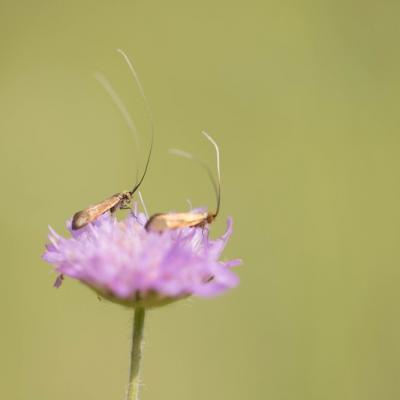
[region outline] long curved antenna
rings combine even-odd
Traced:
[[[153,148],[154,136],[154,120],[152,112],[148,101],[142,85],[140,82],[139,76],[132,62],[126,53],[121,49],[117,49],[117,51],[123,58],[128,66],[129,70],[130,70],[138,88],[144,103],[150,123],[151,129],[151,139],[150,148],[143,174],[139,182],[135,184],[134,188],[130,192],[132,196],[140,186],[142,184],[143,180],[146,175],[150,160]]]
[[[154,133],[155,129],[154,125],[154,121],[150,106],[141,83],[138,75],[134,67],[132,62],[126,53],[121,49],[117,49],[117,51],[123,58],[128,66],[131,73],[138,88],[145,105],[148,116],[151,126],[151,143],[149,153],[143,175],[138,183],[137,182],[131,192],[132,196],[140,186],[147,172],[148,167],[151,157],[154,139]]]
[[[221,183],[220,162],[220,153],[218,144],[215,141],[207,132],[203,131],[202,132],[202,133],[213,145],[215,149],[216,155],[216,162],[218,178],[218,189],[217,202],[217,206],[214,216],[215,218],[218,214],[220,209],[221,199]]]
[[[94,76],[98,82],[102,85],[103,88],[111,98],[114,103],[120,112],[129,128],[132,132],[134,136],[136,147],[137,149],[139,146],[139,141],[140,141],[137,127],[131,115],[127,109],[124,103],[120,97],[116,92],[112,85],[106,77],[105,75],[99,72],[95,72]]]
[[[214,145],[216,152],[217,163],[217,167],[218,183],[216,182],[212,173],[210,169],[206,163],[201,159],[197,157],[190,153],[177,149],[169,149],[169,152],[172,154],[190,159],[191,159],[199,163],[206,171],[211,181],[216,195],[217,203],[216,212],[215,210],[214,216],[218,215],[220,209],[221,197],[221,188],[220,167],[220,163],[219,148],[216,142],[212,139],[210,135],[205,132],[202,132],[210,142]]]
[[[121,49],[117,49],[117,51],[124,59],[135,81],[145,105],[147,111],[151,126],[151,131],[153,136],[154,134],[154,121],[150,106],[141,83],[138,75],[135,68],[134,67],[132,62],[125,52]]]
[[[140,186],[142,183],[146,175],[150,161],[152,152],[154,139],[154,135],[152,134],[150,147],[148,156],[145,167],[144,171],[139,181],[133,188],[130,192],[131,195],[133,195]]]
[[[218,200],[218,187],[211,171],[207,164],[201,159],[197,157],[192,154],[185,151],[179,149],[171,148],[168,153],[178,156],[193,160],[200,164],[201,166],[206,172],[210,179],[217,198]]]

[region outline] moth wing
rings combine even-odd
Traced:
[[[175,229],[189,227],[194,227],[202,223],[207,217],[207,213],[193,213],[189,212],[187,213],[180,213],[160,214],[156,214],[151,217],[148,221],[146,225],[147,230],[162,232],[168,229]]]
[[[72,229],[79,229],[83,227],[97,218],[109,210],[114,207],[120,202],[120,197],[118,193],[105,200],[94,205],[88,207],[88,208],[78,212],[74,214],[72,221]]]

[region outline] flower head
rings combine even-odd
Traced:
[[[237,277],[230,268],[240,264],[240,259],[223,262],[218,260],[232,232],[232,220],[228,219],[226,232],[216,240],[210,240],[208,228],[184,228],[162,232],[149,232],[145,229],[146,217],[140,213],[131,213],[121,222],[108,212],[89,225],[79,230],[72,230],[70,220],[66,223],[72,237],[67,238],[61,237],[50,227],[49,242],[43,259],[54,266],[59,275],[54,285],[60,286],[64,276],[79,280],[93,289],[102,296],[119,303],[131,306],[142,306],[149,307],[161,305],[191,295],[206,297],[216,295],[236,286],[239,282]]]

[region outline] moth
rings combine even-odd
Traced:
[[[215,219],[219,213],[221,200],[221,189],[220,166],[220,159],[219,148],[216,142],[206,132],[202,132],[207,139],[212,143],[215,149],[218,179],[218,183],[216,183],[209,168],[202,160],[198,159],[191,154],[178,150],[172,150],[171,152],[178,155],[198,161],[207,172],[213,185],[216,195],[217,204],[215,212],[201,212],[195,211],[175,213],[158,213],[151,216],[144,227],[149,231],[162,232],[169,229],[175,229],[189,227],[203,227],[207,224],[211,224]]]
[[[141,178],[131,191],[124,191],[117,193],[106,199],[83,210],[77,212],[73,215],[72,222],[72,229],[77,230],[82,228],[90,223],[109,210],[112,213],[119,209],[130,209],[129,205],[135,192],[138,190],[143,181],[147,171],[151,156],[153,146],[154,134],[154,126],[152,114],[146,97],[138,75],[131,61],[125,52],[119,48],[117,51],[123,57],[138,87],[140,93],[145,105],[151,125],[151,144],[144,172]],[[111,98],[120,111],[128,126],[135,135],[136,145],[138,143],[136,127],[130,115],[122,101],[104,75],[97,73],[95,76]]]
[[[151,156],[153,145],[153,138],[152,140],[144,172],[139,181],[133,188],[131,191],[124,191],[115,194],[99,203],[92,205],[85,209],[77,212],[73,215],[72,222],[72,229],[77,230],[82,228],[98,218],[100,216],[108,211],[114,213],[118,209],[130,209],[129,205],[135,192],[138,190],[144,179],[147,171]]]

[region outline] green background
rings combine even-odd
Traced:
[[[41,258],[49,224],[64,233],[64,221],[75,211],[132,185],[137,164],[142,165],[147,151],[149,126],[142,100],[116,48],[124,48],[134,60],[153,111],[156,128],[155,150],[150,170],[142,188],[149,212],[186,209],[188,197],[196,205],[214,207],[215,201],[210,182],[197,165],[168,155],[167,148],[178,147],[195,153],[213,164],[212,148],[199,133],[205,128],[217,139],[222,151],[223,201],[220,217],[212,227],[214,236],[224,231],[226,216],[233,215],[236,229],[223,257],[242,257],[245,265],[237,269],[242,285],[225,295],[211,300],[190,299],[149,313],[147,318],[142,400],[259,399],[289,400],[350,399],[400,399],[399,301],[400,99],[399,2],[391,1],[159,1],[0,1],[0,103],[1,261],[0,398],[16,400],[123,399],[127,375],[131,311],[96,299],[92,291],[69,279],[59,291],[51,287],[55,276]],[[134,115],[142,134],[141,160],[136,159],[133,138],[116,108],[93,77],[96,70],[105,73]]]

